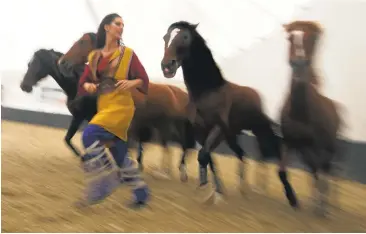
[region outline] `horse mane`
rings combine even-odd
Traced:
[[[46,49],[42,48],[38,50],[34,53],[38,55],[41,54],[41,55],[44,54],[49,54],[50,52],[57,56],[58,57],[60,57],[64,55],[62,52],[57,51],[53,49]]]
[[[60,71],[59,67],[57,63],[58,58],[59,58],[64,55],[64,54],[60,52],[53,49],[45,49],[43,48],[38,50],[34,53],[41,57],[45,59],[42,60],[47,62],[51,67],[49,71],[49,75],[53,77],[54,79],[58,84],[64,91],[69,98],[73,98],[76,94],[77,90],[77,87],[75,83],[75,88],[71,90],[68,88],[70,83],[74,85],[75,80],[77,79],[68,79],[68,78],[63,76],[63,75]]]
[[[297,20],[299,21],[293,21],[288,24],[284,25],[285,29],[288,31],[290,31],[295,28],[299,27],[303,27],[311,30],[312,32],[320,34],[323,34],[324,31],[322,26],[318,22],[314,21],[303,21]]]
[[[96,48],[97,42],[97,34],[94,32],[86,32],[88,33],[84,33],[83,35],[79,40],[79,41],[85,37],[85,36],[89,36],[92,44],[94,48],[95,46]]]
[[[196,29],[197,25],[184,21],[180,21],[172,24],[169,28],[180,28],[189,31],[192,36],[192,41],[189,50],[189,57],[183,59],[182,63],[182,67],[184,78],[187,88],[191,93],[193,98],[197,98],[204,93],[209,92],[215,90],[219,88],[226,83],[226,81],[223,76],[220,69],[216,63],[214,59],[211,51],[203,37],[198,33]]]

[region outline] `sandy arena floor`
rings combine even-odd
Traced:
[[[145,164],[146,168],[145,177],[152,190],[153,197],[149,208],[138,211],[127,210],[123,204],[131,197],[130,190],[123,186],[104,202],[93,207],[82,210],[73,207],[73,203],[81,196],[83,182],[83,175],[78,161],[66,147],[63,141],[65,130],[2,121],[1,143],[2,169],[1,201],[2,209],[2,232],[366,232],[366,186],[347,181],[341,181],[340,210],[333,210],[329,220],[315,218],[308,203],[309,189],[306,174],[298,170],[291,170],[291,178],[303,206],[301,211],[293,211],[286,202],[274,167],[272,167],[269,175],[270,187],[266,197],[249,191],[246,196],[242,196],[235,188],[236,178],[234,173],[236,160],[232,158],[215,157],[228,193],[227,204],[222,204],[216,207],[201,205],[195,192],[197,171],[196,157],[194,153],[188,163],[190,179],[185,185],[179,181],[177,170],[174,180],[166,181],[154,179],[151,175],[148,166],[154,165],[162,152],[158,146],[149,145],[146,151]],[[180,150],[172,148],[174,159],[178,160]],[[80,147],[80,133],[74,137],[74,142]],[[249,174],[254,170],[254,162],[250,162]]]

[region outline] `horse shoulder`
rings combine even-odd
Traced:
[[[339,127],[340,121],[339,113],[337,111],[335,104],[333,100],[321,94],[315,89],[313,89],[311,97],[312,98],[311,103],[312,103],[311,112],[313,114],[312,121],[315,126],[318,126],[319,129],[323,129],[328,132],[336,132]]]
[[[168,85],[168,88],[170,88],[172,97],[172,104],[175,110],[177,115],[182,116],[186,116],[187,114],[187,106],[189,102],[189,99],[188,94],[181,89],[177,87],[172,85]]]

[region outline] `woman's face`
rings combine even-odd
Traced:
[[[119,40],[121,39],[124,27],[124,23],[122,18],[121,17],[117,17],[108,25],[106,25],[106,33],[113,38],[117,39],[115,40]]]

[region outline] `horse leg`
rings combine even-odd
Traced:
[[[254,192],[261,194],[263,194],[267,192],[268,185],[267,182],[268,182],[267,178],[268,170],[269,170],[268,166],[264,161],[262,156],[260,156],[257,160],[255,168],[255,181],[253,189]],[[262,147],[261,149],[262,144],[259,144],[258,138],[256,139],[257,146],[260,150],[260,154],[263,155],[264,151],[263,153]]]
[[[154,171],[154,175],[156,178],[163,179],[171,179],[172,171],[171,173],[172,163],[172,156],[170,152],[170,150],[168,146],[168,142],[170,138],[171,134],[170,129],[171,131],[171,122],[164,122],[164,124],[160,125],[157,127],[158,133],[160,140],[160,144],[163,148],[163,154],[161,158],[160,165],[157,170]]]
[[[238,167],[239,185],[239,189],[242,194],[246,193],[245,192],[246,187],[248,187],[248,183],[246,183],[245,178],[245,167],[246,161],[244,160],[244,156],[246,155],[245,151],[240,146],[237,141],[237,137],[235,134],[234,136],[230,136],[226,137],[226,139],[227,143],[230,148],[236,155],[240,162],[239,161]]]
[[[290,205],[294,208],[299,208],[298,200],[297,199],[296,195],[292,186],[288,180],[287,171],[287,167],[288,161],[287,163],[289,149],[288,148],[284,143],[282,146],[282,150],[281,157],[279,162],[279,166],[278,175],[283,185],[285,193],[286,196]]]
[[[328,176],[330,171],[330,164],[328,160],[325,164],[323,159],[328,156],[323,154],[326,152],[316,149],[305,149],[302,154],[313,175],[314,187],[313,193],[314,195],[314,213],[318,216],[324,217],[326,215],[327,211],[326,207],[328,202],[329,186]]]
[[[336,156],[335,152],[323,151],[321,156],[322,156],[323,160],[321,168],[321,173],[319,173],[317,188],[319,192],[318,210],[317,214],[323,216],[325,216],[328,212],[329,203],[330,185],[330,178],[332,177],[334,178],[333,170],[335,169],[334,166],[334,162],[336,158],[333,157]]]
[[[257,137],[257,141],[259,145],[259,148],[261,152],[261,160],[269,159],[269,158],[273,157],[279,161],[279,166],[278,175],[283,185],[285,193],[289,203],[292,207],[297,208],[298,206],[298,202],[294,191],[287,177],[287,166],[288,162],[287,161],[288,155],[287,148],[285,144],[281,144],[281,140],[279,136],[277,136],[271,126],[271,121],[268,121],[268,119],[265,115],[261,115],[262,120],[259,125],[256,126],[253,130],[254,135]]]
[[[188,177],[186,163],[185,158],[186,160],[186,156],[188,149],[185,149],[183,146],[182,148],[183,150],[181,158],[179,165],[180,178],[181,182],[186,182],[188,181]]]
[[[138,141],[137,153],[138,153],[137,157],[138,167],[141,172],[142,172],[144,168],[143,167],[143,162],[142,164],[143,156],[143,144],[141,140]]]
[[[183,136],[181,136],[181,141],[180,141],[182,149],[183,150],[179,166],[180,175],[180,179],[183,183],[188,181],[188,176],[186,166],[186,158],[187,154],[190,149],[194,149],[196,144],[193,126],[188,120],[184,120],[184,125]]]
[[[211,155],[211,151],[222,141],[223,134],[221,129],[217,124],[209,133],[202,148],[198,153],[199,171],[199,179],[200,181],[199,188],[204,188],[208,186],[208,175],[207,166],[210,165],[210,167],[215,185],[215,192],[212,192],[209,197],[205,201],[207,202],[211,200],[216,204],[222,197],[223,191],[220,178],[218,177],[216,167]]]
[[[171,171],[172,165],[172,157],[171,152],[166,139],[163,137],[162,143],[163,151],[164,151],[161,166],[161,168],[164,174],[166,174],[167,178],[171,178],[170,177],[172,173],[172,169]]]
[[[143,147],[143,143],[144,143],[150,140],[152,136],[151,129],[150,129],[147,127],[143,127],[140,129],[138,129],[138,140],[137,157],[138,167],[140,171],[143,171],[144,167],[143,166],[143,154],[144,152]]]
[[[340,188],[340,178],[344,177],[345,169],[343,163],[344,163],[343,158],[344,154],[344,150],[341,146],[336,144],[336,150],[337,151],[333,152],[334,156],[333,160],[331,162],[331,166],[330,171],[332,179],[331,194],[331,206],[336,209],[341,209],[339,192]]]
[[[316,181],[315,180],[317,191],[317,197],[315,209],[315,214],[324,217],[326,216],[328,210],[327,209],[328,204],[329,186],[328,173],[324,171],[320,171],[317,176],[318,177]]]
[[[79,117],[76,117],[74,115],[70,124],[66,135],[64,139],[65,142],[74,153],[75,155],[79,157],[81,155],[80,153],[71,142],[72,137],[74,136],[82,122],[83,122],[83,118]]]
[[[336,209],[341,209],[340,200],[340,191],[339,193],[340,187],[340,178],[344,172],[344,169],[340,163],[341,162],[332,162],[331,167],[331,178],[332,176],[331,190],[330,195],[331,193],[331,206]]]

